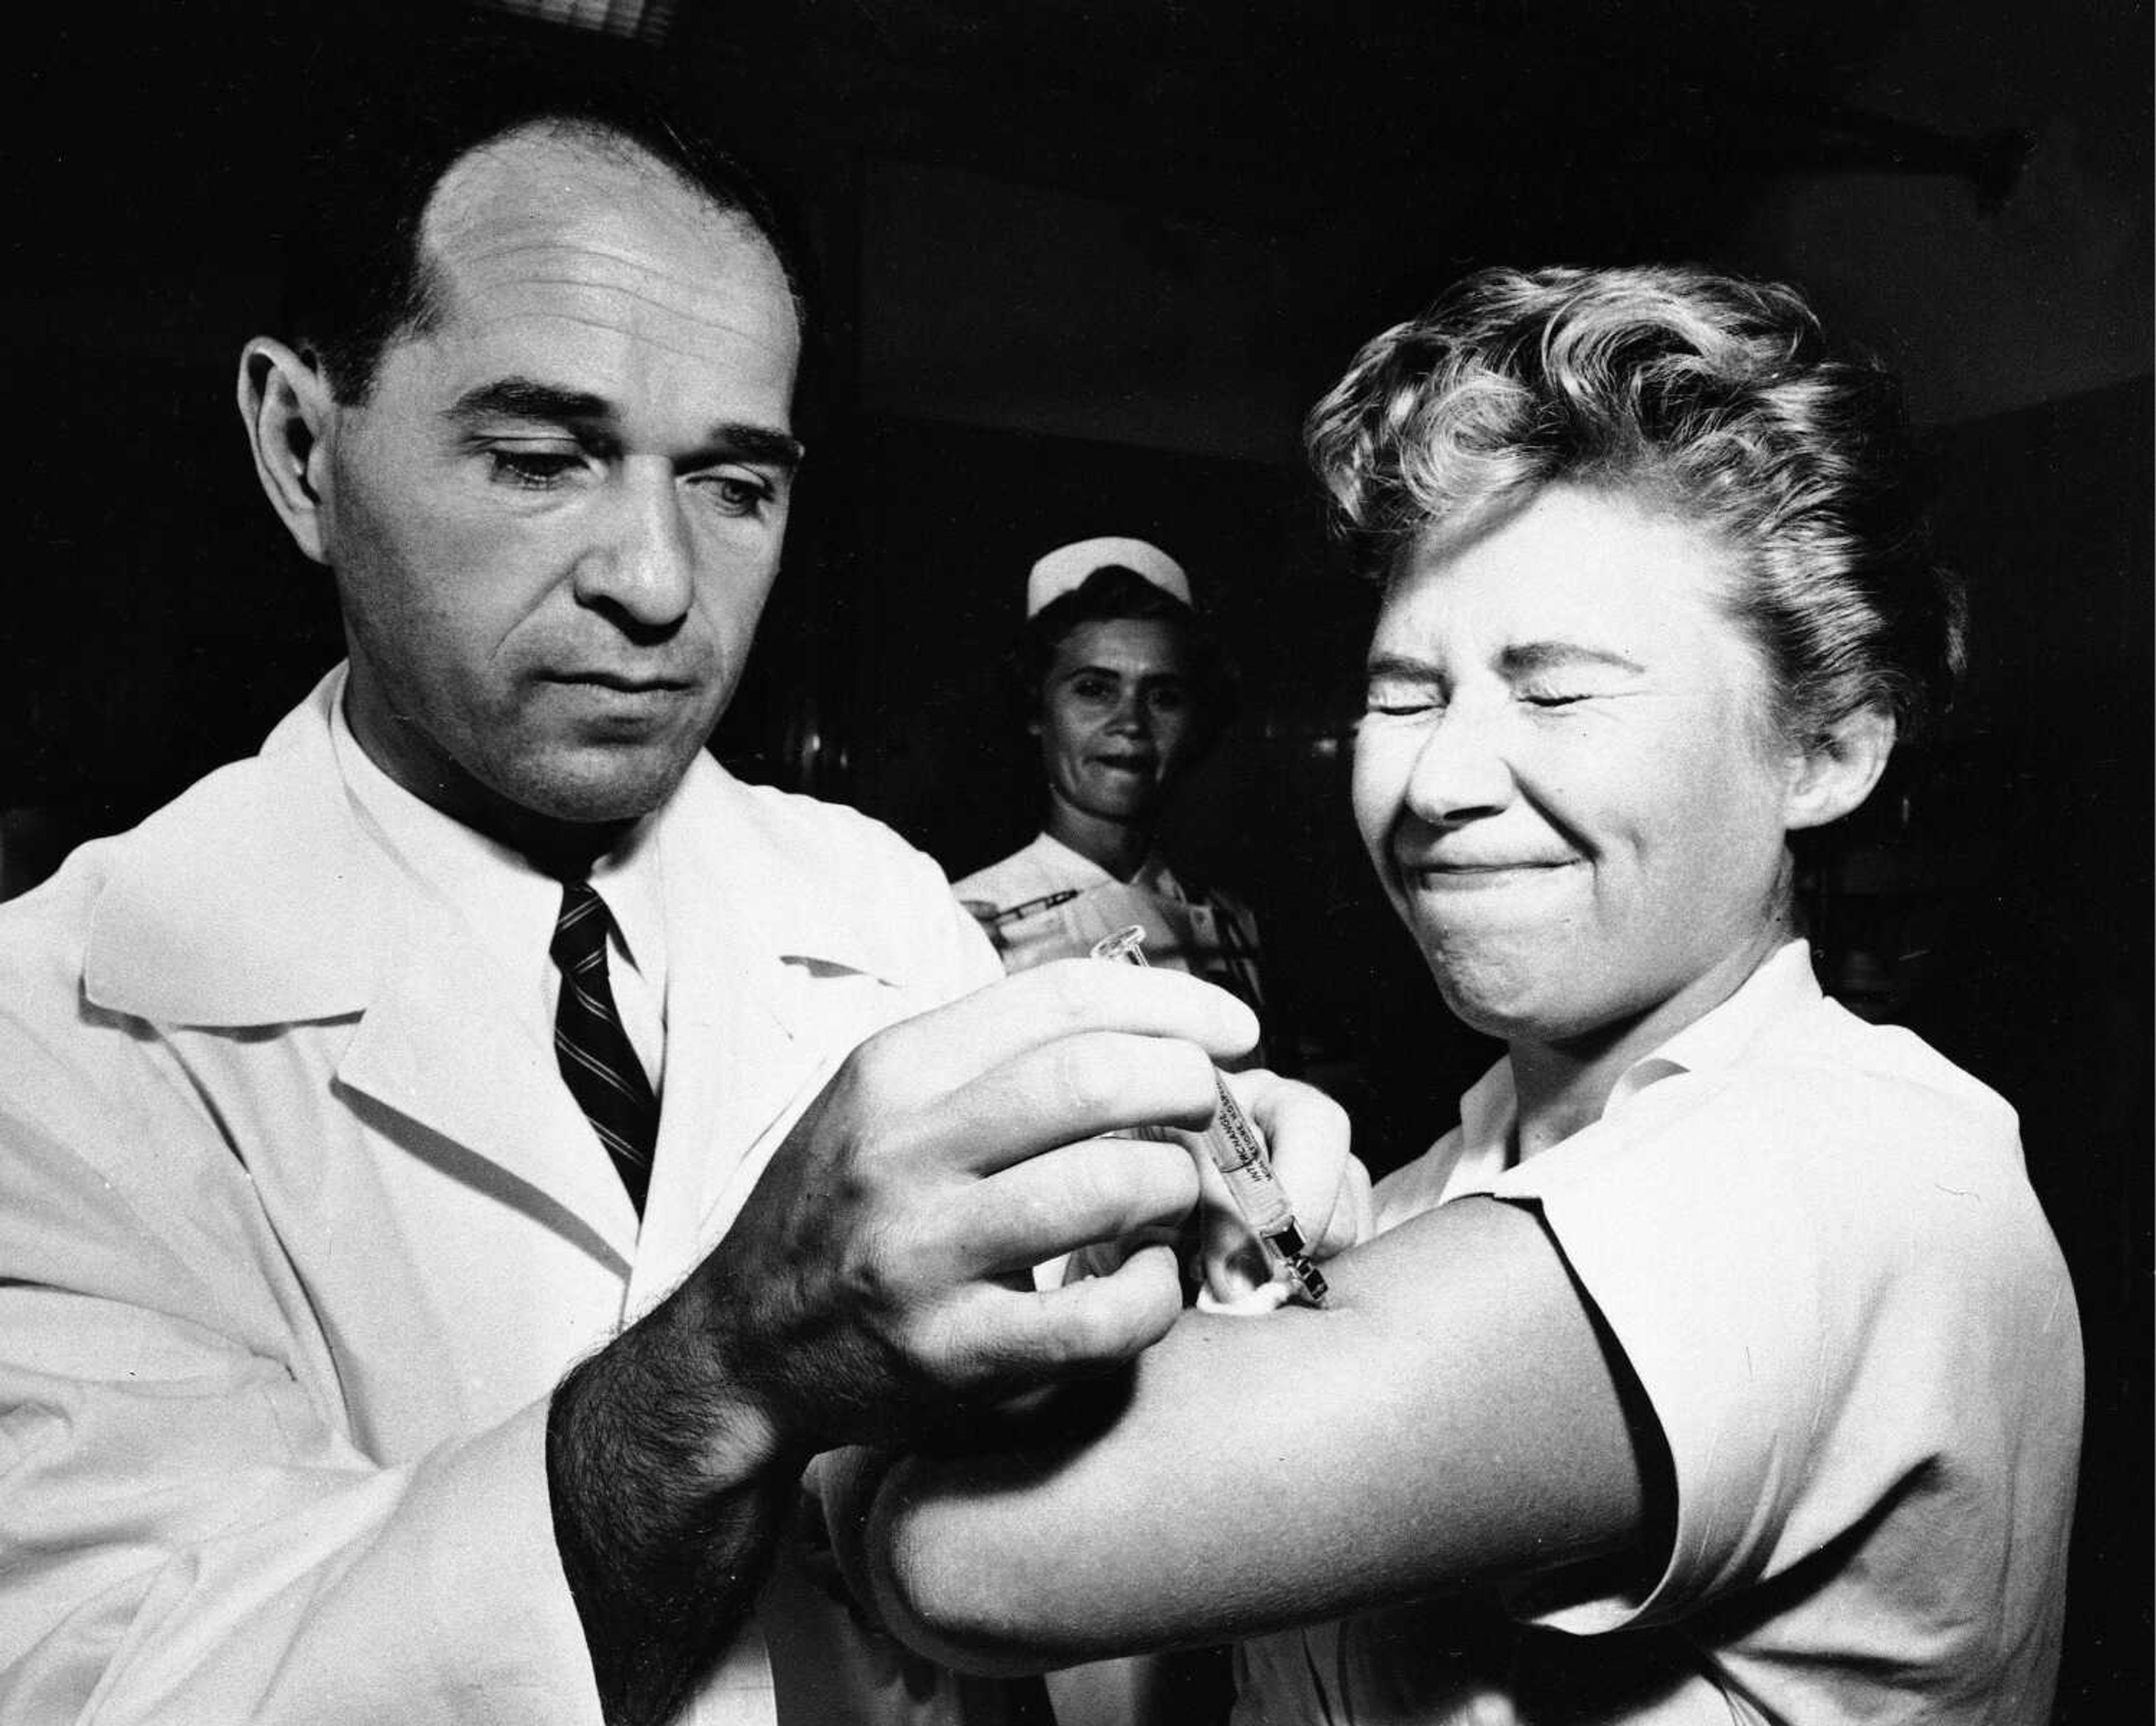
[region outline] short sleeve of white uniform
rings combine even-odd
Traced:
[[[1761,1046],[1717,1071],[1676,1072],[1640,1090],[1592,1127],[1498,1177],[1494,1196],[1536,1209],[1645,1390],[1675,1465],[1675,1531],[1666,1569],[1644,1594],[1579,1600],[1544,1592],[1512,1599],[1518,1616],[1581,1635],[1767,1603],[1760,1586],[1801,1600],[1811,1578],[1833,1574],[1834,1631],[1892,1660],[1910,1636],[1945,1634],[1980,1600],[2029,1625],[2053,1616],[2047,1602],[2015,1600],[2017,1574],[2053,1575],[2048,1565],[2016,1564],[2014,1544],[2051,1544],[2063,1524],[2052,1456],[2076,1441],[2080,1405],[2079,1339],[2065,1270],[2025,1179],[2012,1111],[1907,1033],[1866,1025],[1831,1002],[1817,1000],[1779,1022]]]

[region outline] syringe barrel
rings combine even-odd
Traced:
[[[1214,1121],[1202,1135],[1214,1165],[1219,1171],[1245,1220],[1255,1234],[1269,1237],[1295,1230],[1295,1215],[1271,1170],[1268,1153],[1238,1102],[1216,1072],[1216,1108]]]
[[[1307,1257],[1305,1242],[1283,1189],[1275,1175],[1264,1143],[1219,1073],[1215,1071],[1216,1107],[1213,1122],[1200,1136],[1209,1157],[1221,1175],[1240,1215],[1257,1240],[1276,1277],[1286,1279],[1313,1304],[1323,1306],[1327,1295],[1326,1281]],[[1092,957],[1144,967],[1147,963],[1142,953],[1143,927],[1134,925],[1102,939],[1090,950]],[[1151,1136],[1158,1130],[1137,1128]]]

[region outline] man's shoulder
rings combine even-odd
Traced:
[[[939,865],[883,823],[851,808],[802,794],[745,783],[707,759],[697,763],[669,814],[665,840],[670,895],[680,890],[703,896],[731,921],[750,924],[773,951],[863,968],[894,981],[909,981],[927,973],[977,982],[993,967],[987,944],[958,907]]]
[[[296,803],[319,806],[334,774],[328,749],[326,702],[336,683],[334,672],[271,731],[259,753],[238,758],[209,771],[126,830],[85,842],[69,854],[50,879],[0,910],[0,917],[40,920],[61,906],[95,900],[97,891],[116,876],[138,867],[153,870],[194,858],[217,870],[221,858],[257,855],[265,844],[290,831]]]
[[[380,871],[370,867],[326,752],[295,746],[281,727],[264,753],[216,768],[128,830],[79,846],[47,883],[0,910],[0,951],[31,970],[57,966],[90,1001],[143,1017],[201,1023],[316,1016],[332,995],[344,1010],[352,977],[367,969],[367,893],[378,893]]]
[[[126,830],[88,840],[69,853],[50,878],[0,908],[0,927],[10,930],[47,926],[72,913],[85,913],[108,885],[139,870],[151,871],[203,854],[254,850],[257,836],[275,831],[290,788],[286,763],[249,756],[215,768]]]
[[[685,782],[681,802],[691,842],[710,848],[763,856],[807,877],[858,876],[863,872],[895,871],[913,879],[929,871],[940,884],[942,874],[933,860],[886,824],[850,806],[801,793],[741,780],[706,757]]]

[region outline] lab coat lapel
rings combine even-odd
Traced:
[[[781,959],[785,945],[773,936],[771,907],[787,864],[767,852],[737,787],[709,763],[698,762],[661,836],[667,909],[667,1049],[658,1150],[629,1305],[632,1314],[645,1309],[693,1268],[731,1222],[768,1158],[767,1131],[808,1086],[829,1051],[799,1020],[799,981]]]
[[[429,1148],[448,1162],[465,1161],[459,1174],[626,1266],[636,1254],[637,1221],[624,1188],[561,1078],[550,1046],[506,1009],[491,959],[456,918],[429,900],[417,899],[405,907],[399,953],[338,1065],[339,1081],[393,1109],[447,1143]]]
[[[337,1082],[427,1129],[440,1143],[408,1147],[461,1165],[460,1175],[624,1267],[634,1255],[636,1217],[615,1174],[562,1083],[543,1035],[516,1020],[493,962],[444,904],[404,872],[364,827],[344,790],[330,737],[329,714],[343,686],[341,671],[331,673],[273,732],[259,757],[222,769],[147,820],[118,860],[96,906],[85,961],[85,991],[95,1004],[168,1025],[260,1029],[359,1017],[357,1030],[337,1057]]]

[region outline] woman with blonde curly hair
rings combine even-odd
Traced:
[[[1051,1664],[1133,1647],[1239,1638],[1240,1722],[2041,1722],[2056,1672],[2081,1417],[2080,1345],[2071,1285],[2025,1174],[2012,1109],[1907,1031],[1865,1024],[1821,994],[1793,905],[1792,839],[1849,814],[1949,693],[1963,655],[1958,591],[1928,560],[1897,390],[1879,368],[1834,356],[1794,291],[1692,269],[1486,271],[1366,347],[1310,419],[1309,449],[1351,544],[1382,588],[1353,779],[1356,819],[1384,888],[1454,1014],[1507,1046],[1435,1148],[1379,1186],[1377,1233],[1330,1264],[1331,1305],[1250,1317],[1192,1314],[1080,1420],[1034,1421],[993,1451],[874,1459],[857,1472],[855,1572],[903,1632],[960,1662]]]

